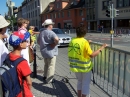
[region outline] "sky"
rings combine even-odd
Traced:
[[[0,14],[3,15],[8,12],[8,7],[7,9],[6,2],[8,0],[0,0]],[[18,7],[19,7],[24,0],[12,0],[12,2],[15,2],[15,6]]]

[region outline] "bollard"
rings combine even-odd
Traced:
[[[33,70],[33,78],[36,78],[37,76],[37,70],[36,57],[36,47],[34,47],[34,57]]]

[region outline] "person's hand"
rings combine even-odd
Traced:
[[[104,48],[108,46],[109,45],[105,43],[102,45]]]
[[[53,48],[57,45],[54,43],[50,44],[51,47]]]
[[[4,34],[3,37],[4,38],[8,38],[8,36]]]
[[[33,51],[33,47],[31,46],[30,47]]]
[[[93,42],[91,41],[93,40],[88,40],[89,43]]]

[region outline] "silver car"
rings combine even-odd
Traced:
[[[59,46],[68,46],[69,42],[70,42],[72,37],[71,37],[63,32],[61,29],[57,28],[53,28],[52,31],[54,31],[58,37],[59,39],[58,47]],[[38,31],[41,32],[46,29],[44,28],[42,28]]]

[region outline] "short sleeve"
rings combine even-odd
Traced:
[[[27,62],[28,61],[23,61],[18,65],[17,69],[20,74],[25,77],[26,76],[30,75],[31,73],[30,67],[29,66]]]
[[[55,36],[56,38],[57,36],[52,30],[51,37],[54,41]]]
[[[90,56],[93,52],[87,40],[84,47],[84,57],[86,58],[90,58]]]

